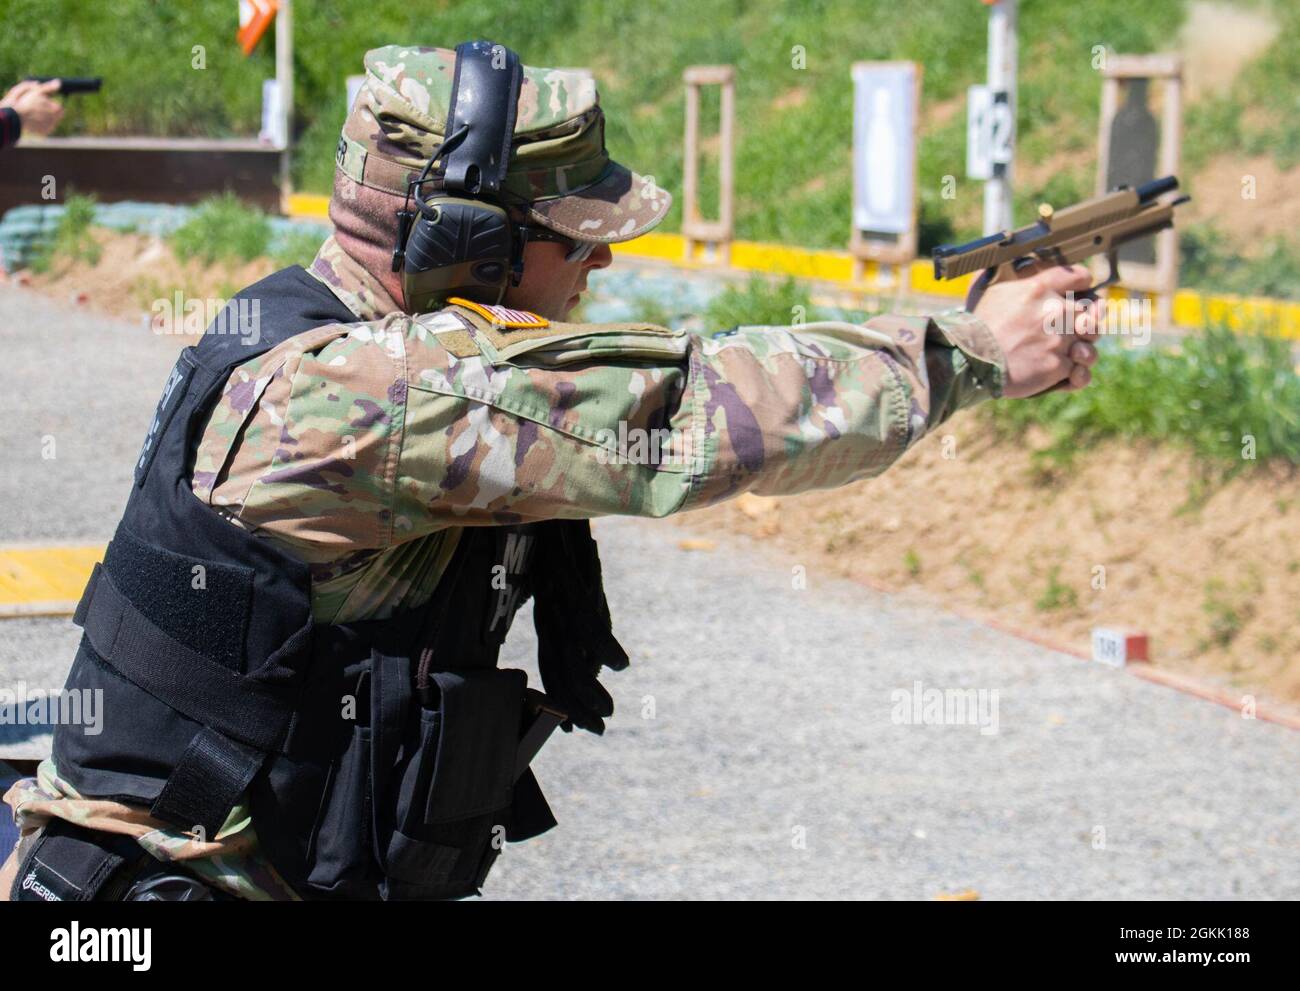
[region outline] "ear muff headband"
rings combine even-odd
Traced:
[[[408,185],[407,202],[398,215],[398,233],[393,255],[393,271],[401,271],[405,308],[413,314],[439,308],[452,294],[487,304],[499,304],[513,276],[521,274],[522,260],[502,198],[522,79],[522,67],[516,53],[502,46],[481,41],[458,44],[445,139],[417,178]],[[441,189],[425,200],[420,187],[430,180],[435,160],[441,163]],[[410,209],[413,195],[418,209]]]
[[[481,41],[458,45],[446,130],[449,135],[466,128],[466,136],[456,147],[444,154],[444,188],[454,193],[498,198],[506,174],[522,81],[522,70],[517,54],[506,48]]]

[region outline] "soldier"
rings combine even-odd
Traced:
[[[1075,338],[1044,333],[1044,321],[1089,283],[1085,269],[1051,268],[990,289],[975,311],[748,330],[713,339],[646,324],[565,324],[594,270],[611,264],[610,246],[651,230],[669,210],[670,195],[607,157],[596,86],[585,74],[519,66],[509,50],[477,42],[450,49],[390,46],[366,54],[366,80],[342,130],[330,214],[334,229],[308,270],[289,268],[245,290],[172,371],[142,453],[126,514],[76,613],[86,632],[67,686],[104,691],[105,730],[93,738],[59,726],[51,759],[6,794],[24,834],[0,885],[15,897],[163,899],[442,898],[477,893],[504,839],[523,840],[555,824],[526,761],[557,720],[600,734],[614,706],[595,676],[628,661],[612,635],[587,519],[612,513],[660,517],[751,492],[777,495],[846,484],[881,472],[956,411],[990,400],[1088,384],[1097,306],[1079,303]],[[496,655],[515,610],[533,595],[545,698],[525,689],[523,673],[496,668]],[[522,269],[516,284],[491,253],[501,230],[510,234],[505,268]],[[650,436],[654,452],[625,441]]]

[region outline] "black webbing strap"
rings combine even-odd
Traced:
[[[260,768],[266,756],[265,752],[246,747],[208,728],[204,728],[193,738],[150,809],[150,814],[189,831],[202,829],[204,842],[214,839],[231,811]]]
[[[96,654],[124,677],[185,716],[243,744],[264,751],[278,750],[292,711],[254,683],[170,637],[147,618],[118,589],[98,562],[74,615],[74,622],[82,626]]]
[[[383,845],[391,825],[387,820],[391,803],[386,801],[389,783],[400,746],[408,708],[411,703],[411,674],[409,658],[399,655],[391,656],[376,652],[373,656],[371,672],[371,777],[374,855],[381,866],[387,866],[388,852]]]
[[[213,839],[270,751],[278,750],[291,714],[286,707],[225,666],[207,658],[164,633],[120,593],[105,570],[97,563],[73,619],[82,626],[96,654],[131,682],[204,727],[192,739],[151,808],[149,813],[186,830],[203,829],[205,840]]]

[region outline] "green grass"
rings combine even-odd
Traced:
[[[1300,378],[1293,367],[1290,342],[1264,335],[1236,334],[1223,327],[1209,327],[1204,333],[1188,338],[1180,349],[1151,347],[1136,350],[1104,349],[1090,387],[1077,393],[1053,393],[1029,403],[999,403],[984,407],[986,417],[1006,436],[1020,436],[1029,425],[1040,425],[1050,433],[1050,444],[1040,453],[1046,461],[1064,464],[1096,441],[1112,438],[1143,439],[1185,446],[1209,464],[1230,474],[1268,460],[1300,464]],[[1243,457],[1253,443],[1254,459]]]
[[[56,263],[63,261],[74,262],[81,261],[97,266],[103,250],[92,234],[95,214],[95,200],[93,196],[69,195],[54,235],[39,246],[31,258],[30,266],[34,272],[43,273],[50,271]]]
[[[791,277],[776,282],[754,274],[746,284],[729,287],[711,300],[704,314],[705,325],[711,329],[724,330],[743,325],[757,325],[785,326],[797,322],[810,322],[816,318],[808,291]]]
[[[1271,154],[1279,168],[1290,168],[1300,163],[1300,116],[1297,112],[1297,95],[1300,91],[1300,6],[1293,3],[1242,2],[1238,5],[1266,10],[1277,20],[1280,30],[1272,45],[1238,75],[1226,93],[1216,94],[1189,107],[1186,116],[1184,155],[1189,167],[1199,169],[1213,154],[1226,153],[1254,155]]]
[[[1212,647],[1228,648],[1255,613],[1254,602],[1259,590],[1244,586],[1230,591],[1221,579],[1212,578],[1205,583],[1202,610],[1206,618],[1208,636],[1202,639],[1199,645],[1202,650]]]
[[[917,578],[920,576],[922,568],[921,560],[918,554],[914,548],[909,548],[905,551],[904,558],[904,565],[910,577]]]
[[[642,295],[632,301],[635,319],[657,325],[667,327],[672,325],[674,315],[658,295]]]
[[[785,326],[798,322],[810,322],[826,315],[813,306],[807,287],[791,277],[774,279],[753,273],[746,282],[730,285],[710,301],[701,315],[703,322],[709,333],[721,332],[740,326]],[[634,319],[665,326],[677,323],[675,312],[657,295],[643,295],[631,301]]]
[[[271,239],[271,227],[267,216],[259,210],[246,205],[229,193],[200,202],[189,220],[171,235],[171,245],[181,261],[196,258],[208,264],[218,261],[249,261],[267,254]]]
[[[201,201],[189,219],[170,236],[171,247],[180,260],[198,259],[208,265],[218,262],[241,263],[268,256],[277,266],[308,265],[317,253],[323,237],[315,231],[292,230],[278,239],[274,238],[269,217],[256,208],[249,206],[228,193]],[[91,233],[95,223],[95,197],[72,194],[69,198],[53,235],[37,248],[30,264],[34,271],[47,272],[58,262],[84,261],[97,265],[103,250]]]
[[[1202,224],[1180,231],[1180,283],[1185,286],[1210,291],[1300,299],[1300,239],[1279,237],[1269,239],[1250,254],[1243,254],[1235,248],[1221,229],[1211,224]]]

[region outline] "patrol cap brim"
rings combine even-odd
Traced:
[[[656,185],[652,177],[642,176],[611,160],[596,180],[567,194],[533,201],[528,212],[534,221],[558,233],[577,239],[602,243],[615,243],[631,240],[651,230],[663,220],[672,204],[672,195]]]

